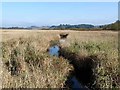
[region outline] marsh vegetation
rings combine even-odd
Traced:
[[[37,31],[17,30],[3,30],[2,33],[2,43],[1,41],[2,47],[2,54],[3,68],[2,66],[3,74],[3,82],[2,84],[3,88],[18,88],[22,87],[27,88],[58,88],[69,87],[66,83],[68,79],[69,78],[73,75],[75,75],[82,84],[90,88],[90,89],[101,88],[120,88],[120,73],[119,69],[118,52],[118,32],[106,31],[68,31],[70,30],[62,31],[48,31],[50,30],[43,31],[35,30]],[[57,35],[61,33],[62,32],[69,32],[69,35],[67,39],[67,47],[62,48],[60,52],[60,57],[54,57],[49,55],[46,51],[49,47],[50,46],[49,44],[51,40],[58,41],[58,39]]]

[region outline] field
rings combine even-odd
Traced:
[[[61,31],[57,30],[46,30],[42,31],[38,30],[2,30],[2,34],[1,32],[2,38],[1,42],[2,46],[1,48],[2,50],[2,59],[3,63],[2,70],[3,70],[2,77],[2,87],[5,88],[18,88],[22,87],[27,88],[61,88],[66,87],[66,83],[67,79],[71,77],[71,72],[78,72],[73,74],[78,74],[77,76],[81,83],[86,86],[92,89],[99,88],[120,88],[120,78],[118,56],[118,32],[108,31],[79,31],[65,30]],[[63,32],[68,33],[69,33],[66,43],[66,44],[61,51],[61,57],[55,57],[51,56],[47,53],[47,49],[48,49],[50,45],[50,41],[57,41],[59,40],[58,35]],[[89,76],[85,75],[89,73],[89,71],[87,70],[91,70],[92,73]],[[77,66],[81,68],[79,69],[83,69],[85,70],[78,71],[80,70],[75,68]],[[76,61],[75,64],[71,64],[70,61]],[[93,64],[94,67],[90,66],[92,65],[90,60],[92,60]]]

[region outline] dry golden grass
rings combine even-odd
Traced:
[[[3,64],[3,71],[4,69],[3,76],[3,87],[32,87],[30,88],[38,87],[40,88],[49,87],[53,88],[58,87],[63,87],[64,84],[67,78],[68,73],[69,75],[69,70],[73,70],[72,66],[68,63],[68,61],[63,58],[51,57],[46,53],[46,51],[49,46],[49,42],[52,40],[58,40],[58,35],[62,32],[68,32],[69,34],[67,39],[67,43],[71,44],[70,45],[69,47],[70,51],[86,56],[94,54],[97,54],[99,59],[103,62],[100,62],[101,66],[97,65],[96,75],[97,73],[98,78],[95,83],[101,83],[96,85],[98,85],[98,87],[105,88],[111,88],[113,83],[112,81],[118,75],[118,47],[118,32],[108,31],[77,31],[65,30],[61,31],[57,30],[10,30],[2,30],[2,40],[1,42],[3,46],[2,45],[3,54],[2,58]],[[12,76],[8,70],[6,68],[5,63],[11,60],[13,54],[13,59],[15,59],[18,63],[18,59],[21,66],[22,64],[22,69],[20,69],[20,75],[16,76]],[[115,83],[117,88],[118,86],[119,88],[119,84],[117,80]],[[30,58],[29,52],[33,52],[31,57]],[[14,56],[15,52],[17,52],[17,56]],[[107,69],[111,69],[111,71],[107,72]],[[101,47],[99,51],[97,47]],[[37,64],[41,64],[42,63],[41,67]],[[108,73],[107,76],[103,76],[107,73]],[[104,53],[105,54],[107,55],[105,57]],[[26,57],[28,58],[26,60],[25,56]],[[30,69],[31,70],[33,71],[31,73]],[[109,73],[113,73],[114,74],[109,74]],[[28,61],[31,60],[32,62]],[[39,62],[36,64],[34,63]],[[111,77],[109,76],[114,75]]]

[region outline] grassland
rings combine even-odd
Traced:
[[[2,54],[3,68],[2,66],[3,74],[2,79],[3,81],[2,86],[5,88],[11,88],[13,87],[20,88],[18,87],[36,88],[36,87],[41,88],[63,88],[66,80],[69,75],[73,70],[74,72],[74,67],[70,64],[68,63],[70,62],[63,57],[59,57],[61,58],[49,56],[47,52],[46,51],[48,47],[49,49],[49,44],[51,40],[58,40],[58,35],[62,32],[68,32],[69,34],[68,38],[67,39],[67,47],[65,47],[65,50],[83,57],[88,57],[92,55],[96,55],[97,61],[96,67],[92,69],[95,76],[95,80],[91,83],[87,83],[86,85],[91,88],[93,89],[98,88],[119,88],[120,86],[120,78],[118,56],[118,32],[108,31],[72,31],[66,30],[62,31],[56,30],[47,30],[43,31],[37,30],[32,31],[28,30],[2,30],[2,34],[1,32],[2,38],[1,42],[2,46],[1,48],[2,50]]]

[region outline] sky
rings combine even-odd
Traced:
[[[47,26],[63,24],[87,24],[100,25],[112,23],[118,20],[118,3],[116,2],[3,2],[2,5],[2,14],[0,14],[0,21],[2,18],[2,26],[5,27],[18,26],[22,27],[33,26]]]
[[[0,0],[3,2],[119,2],[119,0]]]

